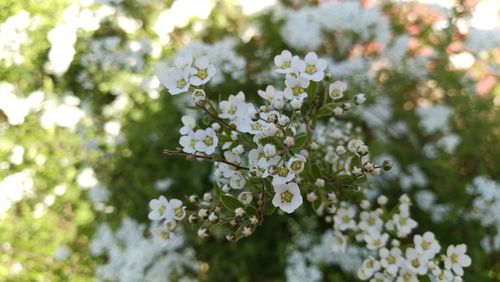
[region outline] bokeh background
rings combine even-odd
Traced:
[[[162,195],[184,199],[184,195],[203,192],[211,188],[211,165],[163,155],[161,150],[178,146],[178,132],[185,97],[173,97],[161,86],[154,73],[154,66],[161,62],[170,62],[177,53],[207,54],[219,71],[210,84],[209,91],[224,96],[244,91],[250,99],[257,99],[257,91],[277,80],[272,70],[273,57],[285,49],[301,55],[313,50],[329,61],[329,70],[335,78],[348,81],[351,88],[367,94],[368,102],[351,116],[363,130],[364,138],[376,159],[391,159],[395,165],[390,173],[370,181],[364,192],[369,199],[384,193],[392,202],[405,192],[416,202],[411,211],[419,223],[418,231],[432,230],[443,245],[465,243],[474,263],[466,271],[464,281],[500,281],[500,16],[500,2],[496,0],[343,1],[269,0],[74,0],[0,0],[0,281],[356,281],[355,271],[362,261],[363,250],[351,245],[346,253],[333,253],[328,245],[326,227],[315,217],[273,215],[250,237],[231,244],[216,238],[200,241],[188,224],[183,227],[184,232],[163,249],[151,237],[147,216],[149,200]]]

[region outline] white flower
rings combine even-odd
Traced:
[[[265,91],[259,90],[258,91],[258,95],[262,98],[267,101],[275,108],[281,108],[280,105],[282,104],[284,97],[284,93],[281,91],[276,91],[274,87],[269,85],[270,86],[267,86]]]
[[[399,275],[396,280],[396,282],[418,282],[420,281],[415,273],[411,270],[406,267],[402,267],[401,269],[400,267]]]
[[[186,153],[191,154],[197,151],[195,147],[197,142],[195,138],[194,137],[194,132],[188,132],[188,134],[180,137],[179,144],[183,147],[183,151]]]
[[[229,100],[222,101],[219,103],[219,107],[221,112],[219,115],[220,118],[229,119],[231,120],[236,118],[237,114],[238,108],[244,104],[245,104],[245,96],[243,92],[240,92],[236,95],[230,95],[228,99]]]
[[[216,71],[216,69],[213,64],[211,64],[206,56],[202,56],[202,57],[197,58],[194,63],[193,68],[191,68],[191,75],[192,75],[189,80],[190,83],[196,86],[199,86],[205,84],[215,75]]]
[[[160,196],[159,199],[154,199],[150,201],[149,205],[151,209],[150,213],[148,214],[148,218],[151,220],[159,220],[166,217],[167,209],[169,205],[168,201],[164,196]]]
[[[341,231],[349,229],[353,229],[356,227],[356,223],[354,219],[355,213],[356,213],[354,208],[352,207],[344,208],[346,207],[342,207],[340,208],[339,208],[335,216],[334,217],[334,227],[337,229],[341,230]]]
[[[193,59],[190,55],[181,55],[177,57],[176,58],[174,61],[175,66],[180,69],[184,70],[186,69],[190,69],[191,65],[192,65]]]
[[[422,275],[426,274],[428,269],[427,268],[429,258],[418,253],[416,249],[412,248],[407,248],[405,254],[406,266],[408,269],[414,273],[418,273],[418,274]]]
[[[332,84],[330,84],[329,89],[329,93],[330,97],[334,100],[337,100],[343,97],[344,96],[344,92],[347,88],[347,84],[344,82],[340,81],[336,81]]]
[[[359,228],[364,231],[369,231],[376,232],[380,231],[383,225],[383,222],[378,211],[366,212],[368,211],[362,211],[360,215],[361,220],[358,225]]]
[[[395,274],[397,273],[399,268],[398,263],[401,259],[401,249],[396,247],[393,247],[390,251],[386,248],[381,248],[379,252],[381,266],[389,273],[391,274]]]
[[[338,231],[334,231],[330,238],[330,240],[333,252],[339,252],[343,253],[346,251],[347,241],[347,237],[340,232]]]
[[[155,68],[156,74],[161,83],[166,87],[167,87],[170,94],[175,95],[189,91],[188,90],[190,85],[189,82],[189,70],[183,70],[176,68],[171,68],[166,70],[158,64]]]
[[[273,177],[272,184],[274,186],[281,185],[286,183],[290,181],[294,178],[295,178],[295,174],[285,166],[282,164],[276,167],[276,172],[271,176]]]
[[[295,174],[297,175],[301,173],[304,169],[306,161],[306,159],[303,155],[297,154],[290,158],[287,164],[287,168]]]
[[[376,260],[372,257],[370,257],[363,261],[361,268],[359,268],[357,273],[359,278],[363,280],[366,280],[370,278],[376,272],[380,269],[380,262]]]
[[[265,144],[263,148],[264,155],[266,158],[270,158],[275,156],[276,154],[276,149],[275,145],[269,144]]]
[[[193,130],[196,126],[196,121],[194,117],[189,115],[184,115],[181,119],[183,126],[180,130],[180,134],[183,135],[185,135],[193,131]]]
[[[291,213],[295,210],[302,205],[303,201],[300,191],[299,187],[296,183],[290,182],[291,183],[281,185],[273,186],[275,193],[272,203],[275,207],[279,207],[283,211],[287,213]]]
[[[305,57],[304,62],[305,60],[305,69],[301,71],[301,76],[302,76],[310,80],[318,82],[321,81],[324,77],[324,70],[325,70],[327,66],[327,62],[323,59],[318,59],[317,55],[313,52],[309,52]]]
[[[424,236],[416,235],[414,237],[414,241],[415,247],[418,252],[423,255],[429,256],[431,258],[435,256],[439,252],[441,248],[438,241],[435,238],[434,234],[431,232],[426,232],[422,235]]]
[[[373,231],[369,232],[364,235],[364,239],[367,244],[367,248],[371,250],[375,250],[385,246],[389,238],[389,236],[387,233],[381,234],[377,231]]]
[[[196,141],[195,147],[196,151],[203,152],[209,155],[214,153],[215,150],[218,144],[218,138],[215,132],[212,128],[207,128],[204,130],[200,129],[198,130],[194,133],[194,137]]]
[[[447,255],[444,262],[446,269],[452,269],[457,275],[461,276],[464,274],[463,267],[467,267],[471,265],[471,259],[466,253],[467,247],[464,243],[456,246],[450,245],[447,250]]]
[[[160,196],[159,199],[155,199],[151,200],[149,205],[152,210],[148,216],[151,220],[157,220],[164,219],[168,222],[174,220],[181,220],[185,217],[186,213],[181,201],[177,199],[171,199],[169,202],[164,196]]]
[[[274,61],[275,65],[279,68],[275,70],[280,73],[287,73],[291,71],[291,66],[292,56],[291,52],[287,50],[283,50],[280,55],[275,56]]]
[[[411,218],[407,216],[404,216],[400,214],[394,214],[392,219],[394,222],[397,228],[398,234],[399,237],[403,237],[411,233],[412,229],[413,229],[417,226],[417,222]]]
[[[308,97],[308,95],[305,90],[309,85],[309,80],[305,78],[301,77],[297,78],[292,77],[288,77],[285,79],[285,83],[286,87],[284,91],[284,97],[290,100],[293,100],[297,98],[297,99],[302,100],[307,97]]]

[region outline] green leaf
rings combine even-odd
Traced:
[[[273,203],[269,203],[269,202],[264,205],[264,213],[265,215],[269,215],[273,214],[276,210],[276,207],[271,204]]]
[[[337,182],[338,182],[343,185],[352,185],[353,183],[353,177],[348,175],[341,175],[336,178]]]
[[[215,199],[220,200],[221,192],[221,190],[219,186],[215,184],[214,183],[213,190],[213,191]]]
[[[243,204],[235,198],[232,196],[227,195],[225,194],[221,194],[220,197],[220,199],[222,203],[228,210],[232,210],[233,211],[238,208],[241,207],[243,207]]]
[[[306,134],[300,134],[296,136],[294,142],[295,140],[295,143],[293,147],[293,149],[299,149],[303,148],[303,147],[305,143],[307,138]]]
[[[366,176],[363,176],[359,177],[353,180],[353,184],[356,185],[360,185],[366,182],[367,181],[367,177]]]
[[[245,212],[249,215],[257,215],[258,211],[257,208],[256,208],[253,206],[249,206],[251,205],[245,207]]]

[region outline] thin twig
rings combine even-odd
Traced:
[[[189,157],[194,157],[194,158],[207,160],[215,162],[219,162],[227,164],[237,168],[237,169],[248,170],[249,170],[249,168],[241,166],[223,159],[216,159],[212,157],[204,155],[201,155],[193,153],[186,153],[182,151],[177,151],[165,149],[163,152],[164,154],[173,155],[183,155]]]
[[[265,184],[263,179],[261,180],[262,186],[261,184],[260,198],[258,203],[259,207],[258,213],[259,219],[259,225],[262,225],[264,218],[264,200]]]

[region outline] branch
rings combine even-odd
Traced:
[[[241,166],[223,159],[217,159],[210,156],[193,153],[192,154],[183,152],[184,151],[176,150],[171,150],[165,149],[162,153],[169,155],[183,155],[187,157],[194,157],[194,158],[207,160],[215,162],[219,162],[227,164],[242,170],[249,170],[249,168]]]

